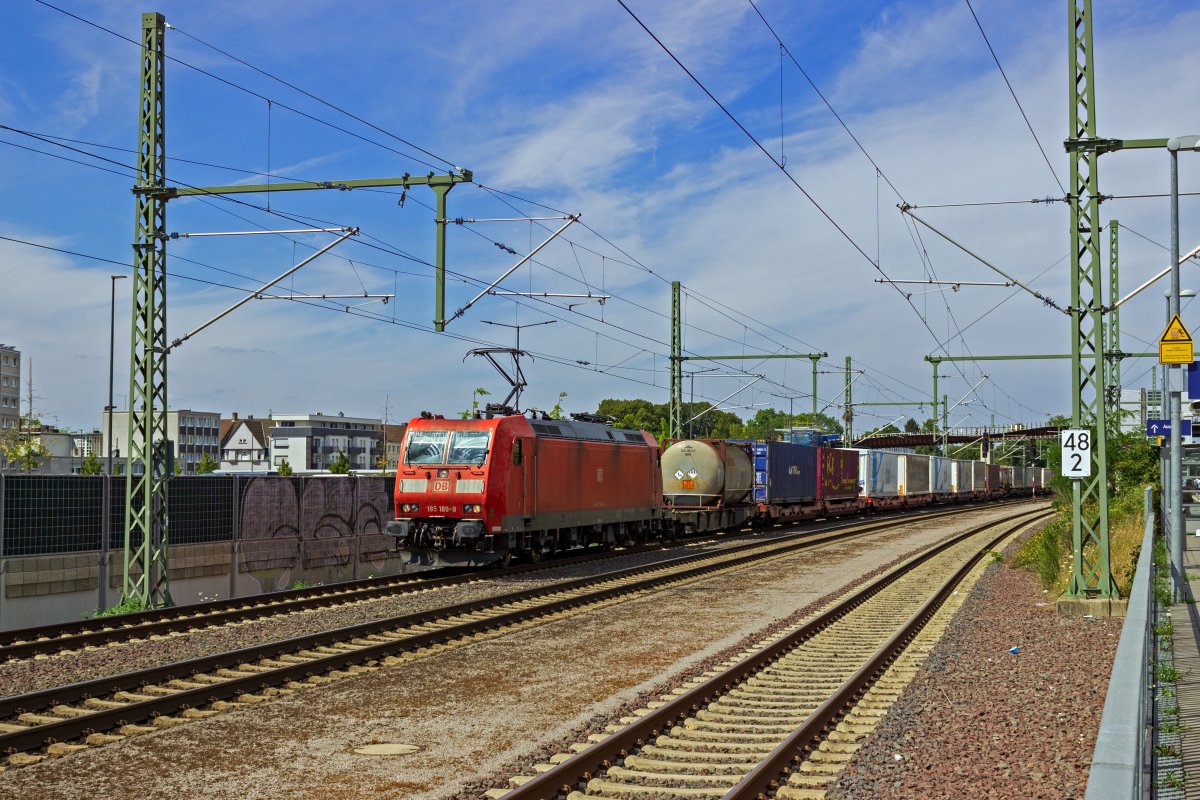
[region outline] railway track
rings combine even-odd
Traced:
[[[490,790],[488,796],[510,800],[669,798],[719,798],[743,800],[772,797],[800,800],[819,798],[905,686],[949,619],[949,612],[932,622],[965,575],[997,544],[1050,512],[1037,510],[975,528],[934,547],[859,590],[809,622],[726,663],[640,712],[575,746],[575,752],[536,766],[536,774],[514,777],[512,790]]]
[[[85,620],[0,632],[0,662],[46,655],[188,631],[370,601],[405,594],[454,587],[521,574],[566,568],[576,564],[660,549],[658,544],[616,551],[608,551],[482,572],[428,575],[415,574],[368,579],[165,609],[158,609],[108,618]],[[818,527],[817,531],[850,526],[864,526],[862,530],[875,530],[879,524],[892,525],[894,520],[935,519],[978,507],[973,505],[864,523],[856,521]],[[714,536],[689,542],[689,546],[703,546],[723,537]],[[801,530],[813,530],[810,523]],[[779,533],[787,536],[787,528]]]
[[[8,753],[10,767],[31,763],[49,754],[57,755],[205,717],[240,704],[251,704],[358,673],[397,665],[424,655],[624,600],[771,559],[784,557],[814,546],[912,522],[911,518],[739,545],[713,553],[702,553],[437,609],[240,649],[235,651],[59,687],[0,700],[0,753]]]

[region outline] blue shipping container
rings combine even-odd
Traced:
[[[755,444],[756,456],[761,447],[766,460],[766,483],[765,502],[777,504],[811,501],[817,498],[818,448],[810,446],[785,442],[773,442]]]

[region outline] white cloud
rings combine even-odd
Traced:
[[[253,59],[476,171],[478,180],[572,212],[657,272],[736,309],[727,318],[689,297],[687,347],[699,352],[821,347],[835,372],[846,353],[904,383],[873,373],[855,387],[857,400],[923,396],[930,392],[930,367],[919,359],[935,345],[917,315],[760,152],[753,148],[619,7],[523,2],[494,15],[470,4],[391,15],[305,3],[294,18],[268,2],[238,17],[226,6],[169,8],[180,27]],[[501,387],[485,361],[462,357],[475,343],[431,333],[432,272],[366,240],[334,251],[358,260],[361,279],[341,260],[327,256],[288,282],[301,292],[399,292],[397,302],[371,310],[421,325],[424,332],[286,302],[254,301],[186,343],[171,358],[171,405],[250,413],[318,410],[377,415],[390,395],[394,416],[466,407],[473,386]],[[896,6],[829,43],[787,4],[763,8],[881,166],[912,203],[1038,198],[1059,193],[963,5],[952,2]],[[607,396],[638,395],[664,400],[665,362],[646,351],[666,351],[670,288],[576,225],[568,236],[610,258],[554,244],[532,271],[535,290],[582,291],[578,273],[628,299],[568,311],[532,301],[521,307],[490,297],[450,327],[451,334],[506,344],[512,335],[480,321],[537,322],[549,311],[564,321],[522,332],[524,347],[570,361],[623,365],[612,372],[653,384],[645,387],[542,358],[526,363],[530,404],[548,407],[564,389],[574,410]],[[65,423],[88,426],[98,419],[107,363],[108,269],[9,245],[0,249],[0,284],[17,298],[0,334],[34,356],[37,391]],[[1190,132],[1200,79],[1178,65],[1149,63],[1146,53],[1185,54],[1198,14],[1189,10],[1151,15],[1117,8],[1098,32],[1101,135],[1156,136]],[[875,171],[813,97],[797,88],[785,108],[787,167],[873,259],[878,232],[884,270],[893,278],[923,277],[921,258],[885,184],[876,203]],[[778,53],[746,3],[634,3],[634,10],[769,147],[778,148]],[[42,161],[7,162],[0,197],[5,229],[86,252],[127,255],[132,207],[126,184],[55,163],[33,192],[25,177]],[[1059,175],[1065,179],[1066,69],[1060,14],[1000,1],[975,5]],[[242,167],[265,163],[265,113],[250,99],[177,67],[169,68],[170,153]],[[1029,279],[1066,253],[1066,207],[1060,203],[916,212],[1013,274]],[[136,58],[71,25],[87,52],[66,60],[56,44],[37,51],[56,66],[51,98],[77,93],[80,136],[120,144],[132,142]],[[394,196],[332,192],[271,198],[273,207],[362,229],[421,259],[432,260],[431,193],[421,187],[401,211]],[[272,142],[275,170],[369,177],[417,167],[279,112]],[[171,271],[249,288],[293,264],[292,246],[269,236],[171,242],[168,251],[252,277],[239,278],[172,260]],[[1066,321],[1021,295],[970,328],[966,338],[975,353],[1066,350]],[[521,250],[545,234],[534,226],[502,223],[450,229],[450,270],[489,280],[513,262],[493,241]],[[992,364],[985,370],[1024,405],[1057,412],[1070,405],[1063,364]],[[1164,154],[1118,153],[1101,160],[1104,192],[1160,192],[1166,187]],[[172,336],[187,331],[243,295],[172,278],[169,310]],[[924,230],[920,237],[939,277],[991,281],[998,276]],[[1164,200],[1106,202],[1105,215],[1165,242]],[[193,201],[171,204],[171,230],[246,230],[250,224]],[[292,95],[173,35],[172,51],[274,95]],[[1007,289],[966,288],[946,296],[963,327],[1004,298]],[[450,196],[451,216],[515,216],[483,191],[462,186]],[[1160,301],[1149,295],[1131,303],[1122,320],[1127,331],[1148,339],[1160,324]],[[1126,284],[1166,257],[1128,233],[1122,241]],[[939,294],[912,296],[939,339],[955,334]],[[772,379],[806,391],[809,364],[762,364]],[[118,375],[128,358],[128,287],[118,299]],[[33,79],[4,61],[10,112]],[[1068,296],[1066,266],[1055,267],[1036,286],[1060,301]],[[1025,413],[987,385],[978,392],[987,405],[1025,420]],[[268,227],[299,227],[245,206],[220,206]],[[733,389],[730,379],[696,378],[697,392],[719,397]],[[125,31],[134,22],[125,9],[105,6],[100,21]],[[447,303],[453,310],[479,289],[451,280]],[[1184,187],[1200,186],[1200,160],[1181,157]],[[1185,201],[1184,242],[1200,237],[1190,199]],[[841,389],[841,375],[821,376],[821,396],[829,400]],[[505,286],[528,289],[531,271],[524,267]],[[313,39],[307,62],[284,45]],[[738,399],[779,402],[757,386]],[[815,8],[820,26],[847,10]],[[46,197],[79,186],[67,207]],[[943,390],[961,396],[968,384],[947,378]],[[187,178],[227,183],[199,167]],[[405,48],[380,48],[403,31]],[[976,423],[991,413],[971,406]]]

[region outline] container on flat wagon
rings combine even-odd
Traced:
[[[745,499],[753,486],[754,474],[751,458],[741,446],[718,440],[684,440],[671,444],[662,454],[661,465],[664,496],[668,502],[678,507],[690,507],[738,503]]]
[[[824,500],[840,500],[856,498],[859,493],[858,475],[859,471],[859,452],[855,450],[826,447],[821,447],[818,454],[819,475],[818,486],[818,498]]]
[[[1013,488],[1027,490],[1032,488],[1032,476],[1033,468],[1025,466],[1014,467],[1013,480]]]
[[[907,496],[927,495],[931,493],[930,478],[929,456],[914,454],[900,454],[899,459],[898,482],[899,494]]]
[[[972,491],[971,480],[971,471],[970,462],[962,460],[952,460],[952,489],[955,494],[968,494]]]
[[[859,450],[859,483],[863,497],[870,498],[899,497],[899,455],[895,453],[867,450]]]
[[[1003,490],[1011,489],[1015,485],[1014,480],[1014,467],[1006,465],[999,465],[1000,483],[1000,488]]]
[[[929,456],[929,479],[930,491],[937,495],[947,495],[954,493],[954,462],[950,459],[937,456]]]
[[[970,461],[971,479],[970,490],[975,493],[982,493],[988,491],[988,473],[989,465],[981,461]]]
[[[1002,492],[1004,488],[1001,478],[1001,465],[983,463],[985,462],[980,462],[984,470],[985,480],[983,485],[983,489],[990,494],[994,494]]]
[[[817,498],[818,462],[818,447],[782,441],[767,442],[749,442],[754,457],[754,501],[758,503],[783,504],[809,502]]]

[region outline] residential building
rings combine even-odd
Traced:
[[[14,347],[0,343],[0,433],[7,429],[16,429],[19,425],[21,410],[20,397],[21,353]]]
[[[238,413],[234,412],[231,418],[220,420],[220,470],[227,472],[266,472],[272,469],[269,458],[269,440],[268,431],[272,423],[269,418],[256,418],[252,415],[240,420]]]
[[[182,409],[167,411],[167,440],[173,444],[174,457],[181,474],[195,474],[202,457],[207,454],[214,462],[220,462],[220,414],[215,412]],[[127,458],[127,445],[129,432],[128,411],[114,411],[112,415],[112,434],[111,443],[105,438],[102,453],[112,452],[114,460]]]
[[[67,475],[81,473],[82,459],[77,450],[75,434],[60,430],[54,426],[40,425],[22,436],[40,445],[45,454],[39,457],[37,466],[29,470],[24,470],[15,463],[9,463],[0,454],[0,471],[8,474],[29,473],[40,475]]]
[[[75,446],[74,455],[82,459],[94,454],[98,458],[103,458],[103,433],[98,429],[88,433],[79,432],[73,435]]]
[[[347,417],[343,414],[327,415],[319,413],[313,414],[273,414],[269,431],[271,469],[278,469],[285,460],[296,471],[326,471],[340,450],[349,460],[351,469],[374,469],[377,459],[384,451],[382,421],[378,419]]]
[[[384,431],[386,470],[395,471],[400,460],[402,441],[408,423],[396,424],[387,424],[383,425]]]

